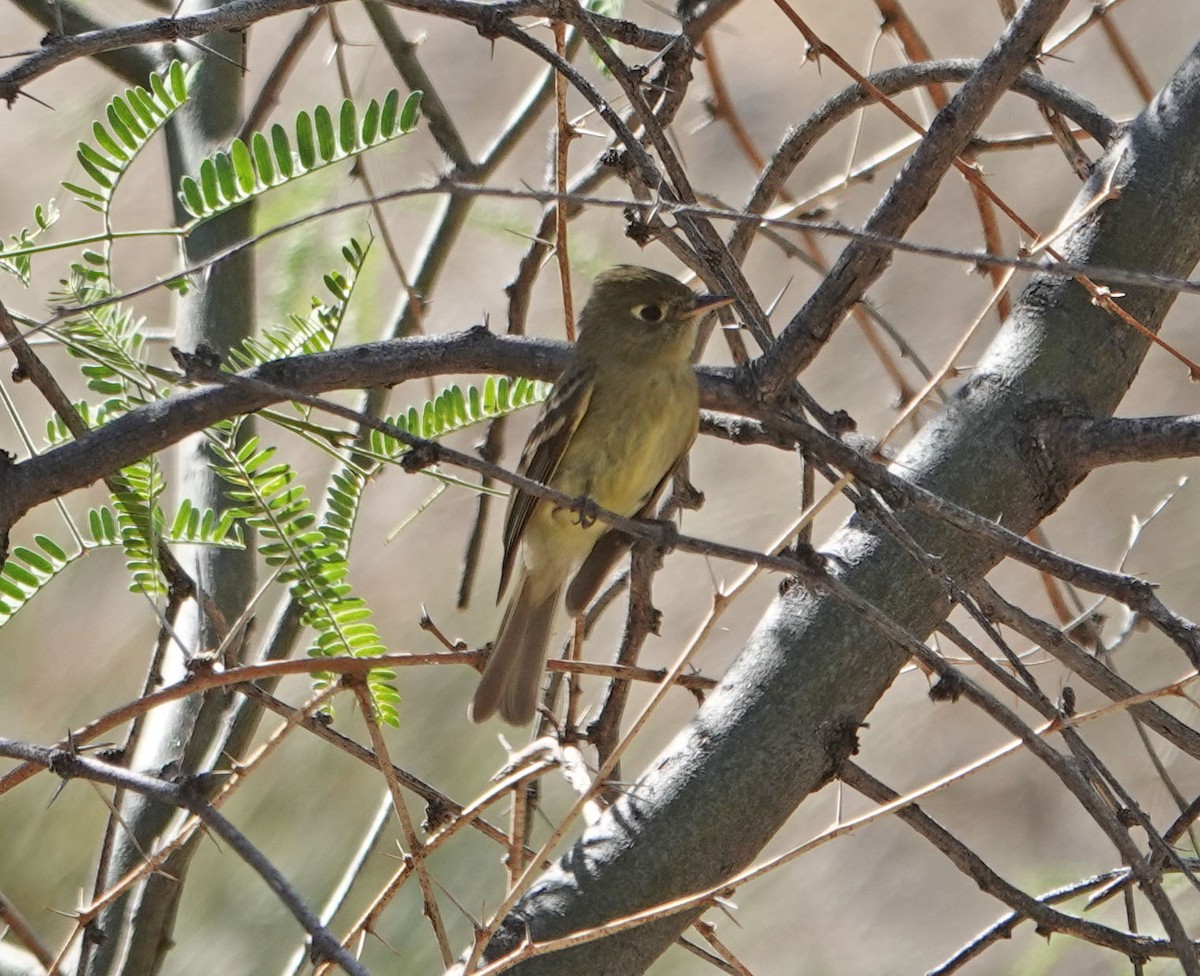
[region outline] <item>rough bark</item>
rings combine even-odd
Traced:
[[[636,783],[525,895],[490,945],[486,956],[496,958],[528,939],[548,940],[713,886],[752,861],[804,798],[835,776],[861,724],[905,662],[905,654],[838,600],[796,586],[775,600],[714,694]],[[1076,280],[1037,275],[967,384],[909,445],[895,464],[894,472],[1023,534],[1056,509],[1083,475],[1068,446],[1038,440],[1033,422],[1049,413],[1083,417],[1108,417],[1119,404],[1150,347],[1145,337],[1099,308]],[[1093,199],[1111,171],[1121,194],[1087,218],[1062,247],[1066,259],[1185,276],[1200,258],[1200,52],[1197,47],[1165,88],[1101,162],[1075,202],[1078,209]],[[950,610],[943,587],[882,528],[855,516],[823,547],[829,572],[913,634],[927,636]],[[623,934],[524,962],[508,971],[526,976],[555,973],[632,974],[644,971],[696,916],[686,913]],[[997,561],[976,539],[915,514],[899,513],[902,525],[962,586],[982,577]],[[1121,306],[1156,331],[1176,296],[1166,289],[1122,288]]]

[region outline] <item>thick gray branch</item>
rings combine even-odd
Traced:
[[[835,776],[861,723],[893,680],[907,655],[838,600],[794,586],[775,601],[716,690],[689,725],[613,808],[531,889],[504,923],[487,954],[493,959],[530,939],[553,938],[715,885],[752,861],[804,798]],[[1132,381],[1149,346],[1143,337],[1096,306],[1079,283],[1038,275],[969,381],[896,461],[894,472],[1023,534],[1057,507],[1086,470],[1063,448],[1037,439],[1031,418],[1044,417],[1048,405],[1070,416],[1103,417],[1112,413]],[[1098,192],[1110,170],[1122,192],[1086,220],[1064,246],[1069,259],[1187,274],[1200,258],[1200,51],[1197,47],[1163,92],[1101,162],[1076,203],[1082,207]],[[927,635],[950,610],[942,585],[879,527],[854,518],[823,548],[830,570],[862,599],[881,609],[912,634]],[[641,973],[694,918],[687,914],[557,954],[531,959],[510,971],[523,975],[555,973]],[[902,525],[961,585],[979,579],[998,559],[976,540],[913,512],[899,512]],[[1125,310],[1156,330],[1174,299],[1168,292],[1134,287],[1121,300]]]
[[[1059,424],[1051,424],[1047,435],[1064,437],[1064,446],[1077,451],[1081,460],[1090,467],[1129,462],[1149,462],[1172,458],[1194,457],[1200,453],[1200,415],[1138,418],[1106,418],[1099,420],[1067,420]]]
[[[51,47],[62,44],[70,45],[72,35],[100,33],[117,29],[96,20],[84,6],[62,0],[53,5],[41,0],[12,0],[15,5],[49,31],[44,44]],[[130,86],[143,85],[150,74],[161,67],[156,53],[135,47],[102,50],[95,53],[93,58]],[[15,93],[0,95],[11,103]],[[61,25],[62,34],[58,33]],[[0,91],[4,90],[0,83]]]
[[[215,9],[185,16],[155,18],[112,27],[100,27],[67,36],[48,39],[41,51],[34,53],[0,75],[0,100],[11,104],[25,85],[61,65],[83,57],[101,58],[119,50],[135,46],[195,38],[211,32],[244,30],[261,20],[341,0],[231,0]],[[519,17],[552,15],[552,5],[544,5],[532,0],[505,0],[495,3],[480,3],[473,0],[385,0],[391,5],[469,23],[484,33],[500,20]],[[661,50],[675,39],[675,34],[643,28],[631,21],[594,14],[593,18],[602,28],[605,34],[621,42],[653,50]]]
[[[280,396],[247,392],[245,388],[224,387],[196,390],[137,409],[81,439],[14,465],[0,453],[0,539],[31,507],[86,486],[135,461],[170,446],[224,418],[251,413],[279,400]],[[394,385],[407,379],[457,372],[507,372],[552,379],[565,363],[567,347],[553,342],[495,337],[481,329],[446,337],[419,337],[370,343],[319,355],[278,361],[248,372],[248,376],[276,386],[304,393]]]

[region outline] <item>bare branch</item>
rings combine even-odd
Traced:
[[[1172,458],[1194,457],[1200,453],[1200,415],[1139,418],[1068,419],[1059,423],[1049,421],[1045,431],[1051,436],[1062,437],[1065,444],[1077,452],[1081,463],[1089,469],[1111,464],[1154,461]]]
[[[865,224],[866,231],[900,237],[924,210],[948,170],[970,142],[980,124],[1015,79],[1066,5],[1065,0],[1029,0],[976,72],[932,122],[924,139]],[[863,245],[850,245],[781,335],[777,344],[754,364],[751,375],[765,398],[777,393],[810,362],[850,308],[888,267],[891,252]]]
[[[51,32],[45,39],[54,43],[63,43],[69,37],[114,29],[91,16],[82,4],[63,0],[50,5],[42,0],[14,0],[14,4]],[[148,75],[161,67],[160,61],[153,53],[134,47],[104,50],[95,54],[93,58],[129,86],[144,84]],[[11,104],[16,92],[1,96]],[[0,74],[0,80],[7,75]]]
[[[239,31],[272,17],[340,1],[336,0],[231,0],[218,8],[198,14],[157,18],[114,27],[98,28],[63,37],[53,38],[43,48],[0,75],[0,99],[11,104],[29,82],[68,62],[138,45],[165,43],[194,38],[215,31]],[[484,34],[491,33],[500,22],[510,23],[511,18],[553,16],[555,4],[526,0],[506,0],[493,4],[482,4],[465,0],[387,0],[393,6],[436,15],[474,25]],[[626,44],[651,50],[661,50],[672,42],[675,35],[643,28],[630,21],[594,15],[606,34]]]
[[[239,830],[205,799],[206,786],[202,778],[189,779],[178,784],[78,755],[68,750],[40,747],[0,737],[0,755],[41,765],[65,779],[81,778],[142,795],[159,803],[187,810],[198,817],[254,870],[280,899],[308,933],[313,942],[313,948],[320,958],[335,961],[348,973],[358,976],[369,976],[363,966],[341,947],[337,939],[326,929],[288,881]]]
[[[1124,932],[1055,910],[1048,903],[1050,899],[1036,898],[1006,881],[964,843],[920,808],[914,804],[897,810],[896,816],[919,833],[983,890],[1011,907],[1018,916],[1012,920],[1012,926],[1025,919],[1032,921],[1045,933],[1062,932],[1117,951],[1134,959],[1148,954],[1149,947],[1145,936]],[[890,803],[900,799],[900,795],[853,762],[847,762],[841,771],[840,780],[877,803]]]

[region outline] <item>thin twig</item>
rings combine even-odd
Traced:
[[[358,702],[378,763],[378,768],[384,777],[394,810],[403,830],[407,851],[404,858],[411,860],[422,894],[425,917],[429,920],[445,967],[449,967],[454,958],[429,872],[425,845],[417,833],[406,804],[376,715],[372,698],[364,677],[360,675],[350,679],[349,684]]]
[[[164,804],[186,810],[198,817],[251,867],[280,899],[312,939],[314,952],[337,963],[353,976],[368,976],[366,970],[342,949],[338,942],[303,901],[287,879],[238,830],[205,799],[199,780],[190,779],[178,785],[60,749],[47,748],[0,738],[0,755],[41,765],[65,779],[80,778],[123,788]]]
[[[268,73],[250,109],[246,114],[239,136],[245,142],[249,142],[250,135],[262,129],[270,112],[278,105],[280,94],[296,67],[302,54],[326,15],[326,7],[315,7],[310,9],[304,19],[288,41]]]
[[[1010,925],[1015,925],[1026,919],[1032,921],[1044,932],[1062,932],[1094,944],[1128,953],[1140,951],[1140,937],[1054,910],[1048,905],[1053,899],[1047,897],[1035,898],[1005,880],[978,855],[917,805],[913,804],[896,809],[896,817],[919,833],[985,892],[1001,901],[1014,911]],[[840,773],[840,780],[878,804],[891,804],[900,799],[900,795],[853,762],[846,762]]]

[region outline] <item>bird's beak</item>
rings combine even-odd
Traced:
[[[735,300],[732,296],[717,294],[702,294],[697,297],[696,306],[687,314],[688,318],[705,314],[719,308],[732,304]]]

